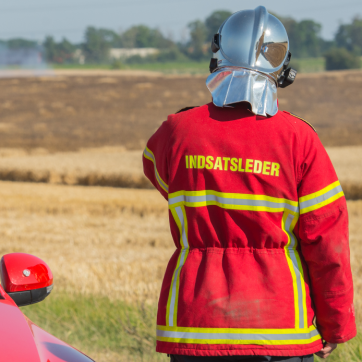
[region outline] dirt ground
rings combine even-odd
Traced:
[[[205,76],[199,76],[123,75],[119,71],[108,75],[82,76],[53,76],[33,78],[0,78],[0,147],[23,148],[44,148],[51,151],[69,151],[87,147],[122,146],[131,149],[143,148],[147,139],[168,115],[186,106],[198,106],[211,101],[210,95],[205,85]],[[362,141],[362,105],[360,93],[362,81],[362,72],[357,71],[300,75],[293,86],[279,90],[280,108],[293,112],[306,119],[316,127],[325,146],[359,145]]]

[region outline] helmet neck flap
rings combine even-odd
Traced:
[[[219,107],[226,107],[239,102],[248,102],[251,107],[251,111],[255,114],[266,116],[273,116],[278,112],[277,97],[277,88],[275,83],[267,76],[261,73],[251,70],[234,67],[226,67],[218,70],[210,75],[207,79],[206,84],[213,97],[213,103]]]

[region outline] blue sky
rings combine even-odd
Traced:
[[[327,39],[331,39],[340,23],[349,22],[355,14],[362,16],[362,0],[313,0],[295,1],[275,0],[271,1],[237,0],[142,0],[20,0],[10,1],[0,0],[0,39],[7,39],[15,37],[22,37],[39,40],[43,40],[46,35],[53,35],[57,40],[64,36],[74,42],[82,41],[85,28],[90,25],[108,28],[118,31],[122,31],[133,25],[140,24],[145,24],[152,27],[158,27],[167,35],[171,34],[174,39],[179,40],[187,37],[186,23],[196,19],[205,19],[213,10],[224,9],[234,12],[243,9],[254,8],[259,5],[265,5],[267,9],[284,16],[291,16],[299,20],[308,18],[319,22],[323,25],[322,35]]]

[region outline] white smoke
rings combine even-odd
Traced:
[[[0,42],[0,77],[27,76],[38,76],[46,74],[52,75],[52,73],[45,60],[44,51],[43,47],[40,45],[36,45],[32,47],[23,47],[11,48],[7,46],[6,42]]]

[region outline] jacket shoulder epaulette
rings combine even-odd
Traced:
[[[314,131],[314,132],[318,133],[317,132],[313,125],[304,119],[297,115],[290,112],[284,111],[283,112],[292,116],[298,119],[299,119],[309,125]]]
[[[181,109],[174,114],[176,114],[190,110],[196,108],[196,106],[191,106],[193,107],[186,107]]]

